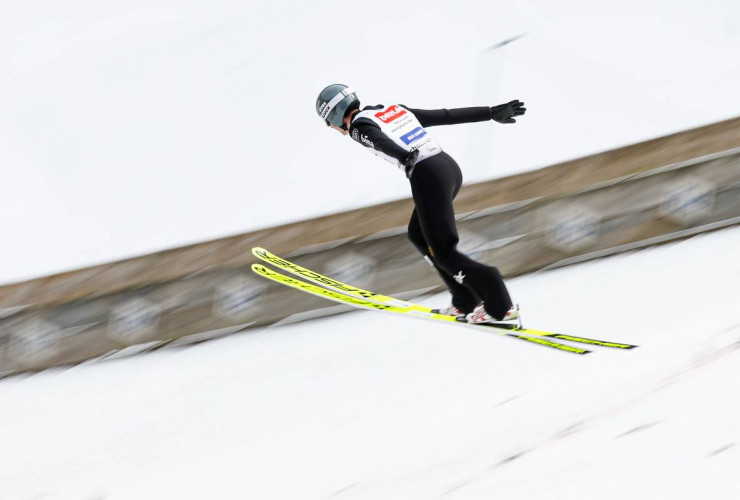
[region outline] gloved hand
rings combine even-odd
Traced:
[[[517,121],[512,117],[524,115],[527,109],[523,107],[524,103],[518,100],[514,100],[507,103],[491,107],[491,119],[500,123],[514,123]]]
[[[414,167],[417,161],[419,154],[419,150],[413,147],[404,157],[401,161],[401,165],[403,165],[407,177],[410,178]]]

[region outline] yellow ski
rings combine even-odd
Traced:
[[[378,303],[365,299],[352,296],[299,280],[272,270],[260,264],[252,264],[252,270],[257,274],[278,283],[321,297],[340,303],[363,309],[373,310],[435,321],[439,321],[467,326],[474,328],[484,328],[489,332],[521,339],[540,345],[576,354],[583,355],[592,351],[551,341],[536,333],[509,330],[505,328],[501,328],[492,324],[471,324],[459,321],[453,316],[432,313],[395,305]]]
[[[261,247],[254,247],[252,250],[253,255],[264,261],[269,263],[280,269],[291,273],[323,287],[342,293],[369,300],[378,303],[410,308],[414,310],[422,311],[432,313],[432,309],[427,307],[405,301],[392,297],[366,290],[344,283],[301,266],[276,255]]]
[[[423,316],[432,315],[432,319],[465,324],[469,326],[500,329],[515,332],[517,336],[522,334],[537,337],[545,337],[598,346],[619,349],[632,349],[639,346],[623,343],[599,340],[580,336],[563,334],[532,329],[522,328],[516,324],[504,323],[491,323],[471,325],[452,316],[436,314],[428,307],[356,287],[339,281],[294,263],[276,255],[261,247],[253,247],[252,254],[278,268],[310,281],[321,288],[336,292],[344,296],[349,296],[369,303],[400,308],[394,312],[406,314],[416,313]],[[346,302],[337,298],[332,299],[322,292],[314,290],[313,293],[335,301]],[[282,281],[269,278],[295,288],[301,288],[300,285],[290,285]],[[366,308],[381,309],[365,303]]]

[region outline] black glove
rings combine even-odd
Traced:
[[[524,103],[518,100],[514,100],[507,103],[491,107],[491,119],[500,123],[514,123],[517,121],[512,117],[524,115],[527,109],[523,107]]]
[[[414,167],[417,161],[419,154],[419,150],[415,148],[412,148],[411,151],[406,154],[401,161],[401,163],[404,167],[407,178],[410,178]]]

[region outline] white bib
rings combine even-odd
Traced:
[[[399,105],[395,104],[379,109],[365,110],[356,114],[353,121],[360,118],[367,118],[377,125],[386,136],[392,139],[395,143],[406,151],[410,151],[414,148],[420,150],[417,162],[442,152],[442,148],[433,140],[429,136],[413,113]],[[398,160],[372,148],[374,154],[398,166],[401,170],[405,168]]]

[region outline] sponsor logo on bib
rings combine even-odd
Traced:
[[[375,114],[378,119],[387,124],[402,116],[406,114],[406,110],[396,105],[392,105],[387,109]]]
[[[426,135],[426,131],[420,127],[418,127],[413,130],[401,136],[401,140],[407,145],[409,145],[414,142],[418,140]]]

